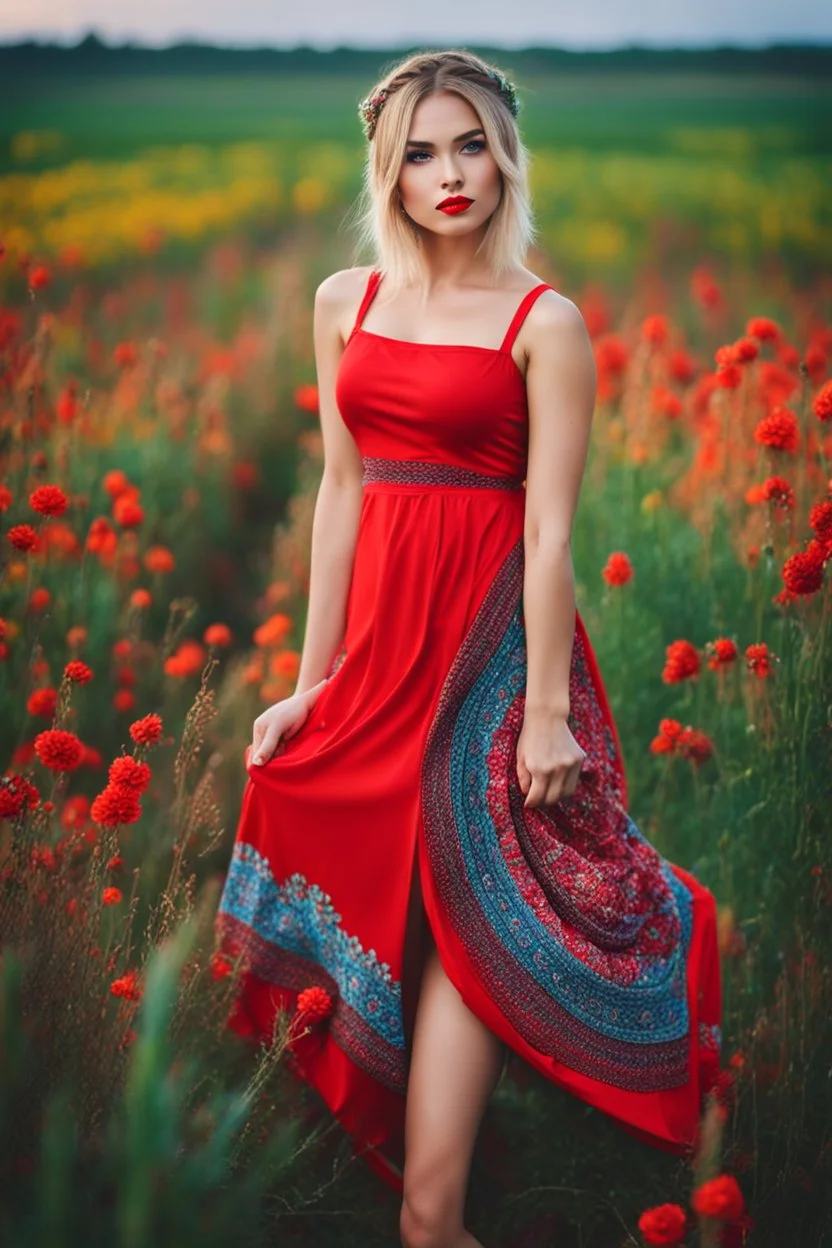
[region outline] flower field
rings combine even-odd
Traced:
[[[351,1156],[344,1137],[290,1070],[293,1032],[322,1024],[330,1003],[315,989],[257,1052],[225,1028],[240,968],[215,952],[212,922],[233,839],[253,718],[293,689],[303,638],[312,514],[321,466],[311,322],[315,283],[352,261],[339,227],[359,184],[360,149],[332,142],[202,141],[84,157],[54,123],[15,134],[0,182],[0,1243],[15,1245],[179,1245],[197,1233],[204,1245],[380,1246],[395,1242],[396,1199]],[[593,1111],[516,1066],[489,1105],[472,1172],[468,1225],[492,1248],[671,1244],[815,1248],[827,1242],[832,1143],[827,1112],[832,1010],[831,701],[832,697],[832,332],[822,160],[783,141],[777,121],[709,133],[680,119],[659,152],[564,150],[533,112],[529,120],[541,238],[528,266],[579,304],[593,341],[599,381],[593,440],[572,540],[578,603],[600,663],[623,745],[633,817],[661,852],[708,884],[719,902],[724,1001],[722,1074],[704,1102],[699,1149],[684,1160],[643,1148]]]

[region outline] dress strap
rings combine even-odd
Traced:
[[[541,283],[526,293],[517,309],[508,329],[500,349],[502,351],[510,351],[512,347],[517,334],[531,306],[544,290],[553,289],[548,283]]]
[[[382,275],[381,271],[375,269],[371,271],[362,301],[359,307],[355,322],[350,337],[352,337],[360,327],[368,309],[375,295],[381,281]]]

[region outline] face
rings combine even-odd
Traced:
[[[404,208],[417,225],[434,233],[451,236],[484,227],[499,204],[502,192],[502,175],[488,147],[478,115],[470,104],[455,93],[442,90],[423,98],[414,111],[398,185]],[[463,197],[472,202],[463,209],[442,211],[437,206],[450,197]]]

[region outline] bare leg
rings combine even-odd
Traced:
[[[471,1161],[482,1116],[500,1075],[503,1053],[503,1043],[469,1010],[444,972],[431,939],[424,967],[416,1016],[406,1104],[404,1192],[399,1231],[404,1248],[484,1248],[463,1226],[463,1216]]]

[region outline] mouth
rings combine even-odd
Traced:
[[[446,199],[436,206],[438,210],[451,214],[456,214],[465,211],[474,201],[469,198],[461,196],[455,196]]]

